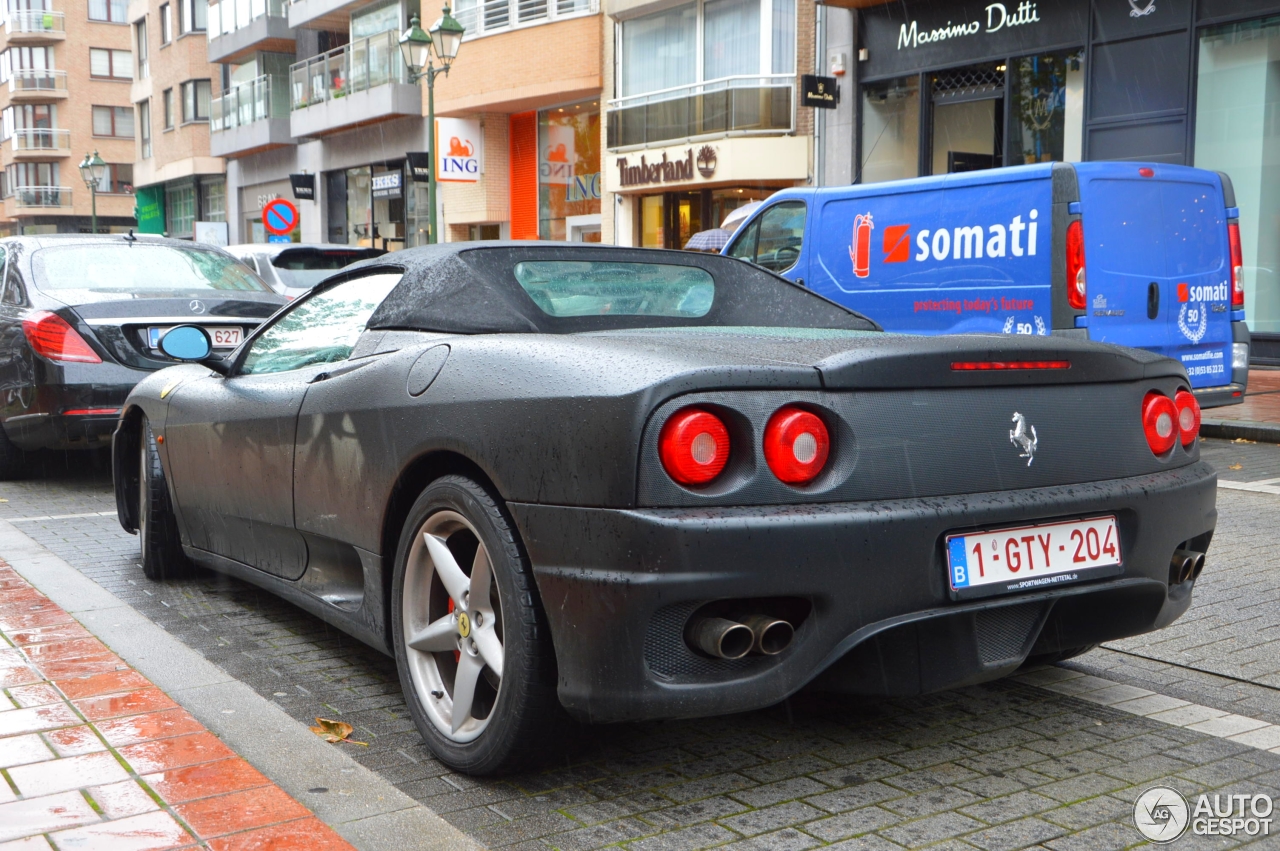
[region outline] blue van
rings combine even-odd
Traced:
[[[1036,164],[873,184],[783,190],[771,196],[737,231],[722,253],[762,265],[872,318],[889,331],[924,334],[983,332],[1074,335],[1151,350],[1182,361],[1202,406],[1241,402],[1247,379],[1249,336],[1245,323],[1238,215],[1231,182],[1224,174],[1183,166],[1121,162]]]

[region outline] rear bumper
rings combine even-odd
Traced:
[[[1202,408],[1216,407],[1235,404],[1241,404],[1244,400],[1246,383],[1234,383],[1222,386],[1192,389]]]
[[[108,446],[118,420],[118,414],[133,385],[67,384],[43,384],[36,391],[37,403],[23,413],[4,419],[3,427],[8,438],[21,449],[31,451],[45,449],[94,449]],[[148,373],[139,372],[139,379]]]
[[[993,679],[1015,670],[1027,656],[1133,635],[1164,627],[1189,608],[1192,582],[1169,586],[1170,558],[1188,539],[1205,548],[1216,523],[1216,476],[1208,464],[1198,463],[1150,475],[1089,484],[949,497],[878,502],[744,508],[617,510],[510,504],[535,571],[557,653],[561,701],[573,715],[596,722],[722,714],[772,705],[819,677],[822,687],[869,694],[917,694]],[[1125,565],[1121,576],[1042,591],[961,603],[949,599],[942,542],[950,531],[1108,513],[1118,516]],[[790,648],[776,657],[750,657],[732,662],[696,656],[682,640],[687,617],[708,600],[802,598],[810,607]]]

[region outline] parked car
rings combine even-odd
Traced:
[[[1245,320],[1245,298],[1238,210],[1231,181],[1224,173],[1156,163],[1092,162],[1043,164],[960,173],[892,182],[824,188],[791,188],[772,195],[738,231],[723,253],[758,263],[873,318],[889,331],[925,334],[980,332],[1071,335],[1145,349],[1176,358],[1187,368],[1193,391],[1204,405],[1241,403],[1247,385],[1250,339]]]
[[[252,272],[218,250],[187,242],[153,237],[68,235],[0,238],[3,287],[0,303],[0,480],[14,478],[25,472],[28,451],[44,449],[91,449],[108,445],[126,395],[141,378],[173,362],[157,354],[159,340],[169,327],[195,321],[207,330],[216,349],[228,352],[284,302]]]
[[[872,321],[769,272],[725,257],[687,252],[528,243],[465,243],[412,249],[350,267],[300,298],[222,359],[199,327],[175,329],[161,342],[172,357],[193,361],[148,377],[130,395],[114,440],[115,491],[120,524],[139,535],[145,575],[166,579],[192,563],[248,579],[396,658],[408,706],[425,741],[446,765],[479,775],[513,768],[560,748],[564,716],[598,723],[732,713],[772,705],[807,685],[863,694],[918,694],[1004,677],[1030,659],[1064,659],[1097,643],[1162,628],[1186,611],[1215,526],[1216,476],[1199,457],[1199,410],[1182,366],[1157,354],[1074,339],[994,335],[920,336],[883,334]]]
[[[228,246],[224,250],[241,259],[271,286],[275,291],[292,299],[304,293],[336,271],[361,260],[372,259],[387,253],[382,249],[333,244],[262,243]]]

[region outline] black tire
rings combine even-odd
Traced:
[[[1091,651],[1099,646],[1098,644],[1090,644],[1079,647],[1029,656],[1022,667],[1053,664],[1077,657]]]
[[[29,459],[27,453],[17,447],[8,437],[2,425],[0,427],[0,481],[9,481],[21,479],[27,474]]]
[[[427,487],[410,510],[397,549],[392,588],[392,638],[399,675],[410,712],[425,742],[439,760],[454,770],[474,775],[503,774],[535,765],[555,750],[564,752],[564,733],[571,723],[556,694],[556,668],[554,650],[530,566],[509,516],[498,500],[472,479],[454,475],[440,478]],[[459,515],[470,526],[448,535],[448,548],[472,555],[482,546],[486,549],[501,610],[488,627],[497,631],[501,641],[503,669],[496,687],[492,668],[482,669],[493,690],[478,737],[466,742],[455,741],[443,728],[441,705],[433,706],[434,716],[428,712],[425,701],[443,701],[443,693],[429,689],[424,669],[440,675],[451,715],[460,656],[451,650],[425,652],[407,647],[405,602],[407,565],[412,554],[419,566],[421,548],[413,543],[434,522]],[[410,581],[427,593],[413,592],[411,618],[433,620],[441,612],[439,594],[450,598],[434,568],[413,567]],[[472,632],[478,636],[480,622],[472,605]],[[449,663],[454,663],[454,681],[449,681]],[[483,682],[476,688],[478,706]],[[448,611],[459,620],[452,603]],[[463,543],[455,543],[454,537],[461,534]]]
[[[138,490],[138,532],[140,540],[141,562],[144,574],[148,579],[159,581],[189,575],[192,567],[182,551],[179,534],[155,438],[147,420],[143,418],[140,424],[140,470]]]

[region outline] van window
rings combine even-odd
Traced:
[[[797,262],[803,241],[807,205],[801,201],[787,201],[767,208],[761,216],[751,223],[729,250],[728,255],[751,261],[771,271],[781,272],[790,268]]]

